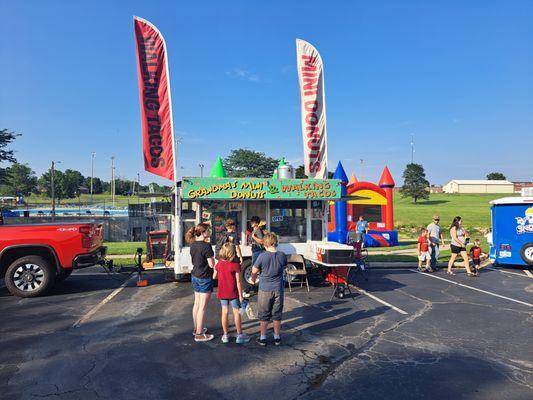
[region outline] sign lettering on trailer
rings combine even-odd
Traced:
[[[282,179],[256,178],[208,178],[183,178],[182,188],[183,192],[183,198],[188,200],[201,199],[236,200],[274,200],[278,199],[289,200],[332,200],[341,198],[341,180],[329,179]]]

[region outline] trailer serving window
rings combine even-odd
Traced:
[[[207,223],[212,226],[211,244],[215,244],[220,236],[225,230],[225,226],[224,224],[227,219],[232,219],[236,222],[237,228],[237,232],[240,232],[242,227],[242,216],[243,202],[239,201],[215,200],[210,201],[201,201],[201,221]]]
[[[305,200],[292,200],[284,201],[270,200],[270,230],[278,235],[280,243],[301,242],[307,242],[307,206],[308,202]]]
[[[186,232],[192,227],[196,225],[196,216],[198,208],[198,204],[195,202],[187,201],[183,201],[182,204],[181,220],[182,224],[182,243],[186,246],[185,236]]]

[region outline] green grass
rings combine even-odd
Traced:
[[[146,242],[106,242],[105,244],[108,249],[108,255],[132,255],[132,259],[135,253],[137,248],[140,247],[145,251]]]
[[[490,228],[490,208],[489,201],[499,198],[509,196],[505,194],[447,194],[441,193],[431,194],[429,200],[422,200],[414,204],[410,198],[404,198],[400,195],[396,193],[394,199],[395,205],[394,210],[395,226],[399,231],[402,239],[417,237],[421,228],[427,226],[432,220],[433,214],[438,214],[441,219],[441,225],[444,229],[446,238],[446,233],[450,224],[455,216],[462,216],[463,226],[473,235],[479,235],[487,232]]]
[[[392,247],[382,247],[368,248],[369,253],[376,252],[390,252],[400,250],[415,249],[417,246],[417,242],[414,240],[409,240],[401,242],[400,242],[398,246]]]
[[[132,258],[127,258],[113,259],[113,264],[116,266],[134,266],[136,265],[135,261],[132,256]]]

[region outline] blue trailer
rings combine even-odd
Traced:
[[[533,197],[508,197],[490,201],[491,209],[492,231],[488,238],[490,246],[490,259],[494,265],[510,265],[533,266]]]

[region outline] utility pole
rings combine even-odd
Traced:
[[[50,177],[51,183],[51,188],[52,208],[51,213],[53,222],[55,219],[55,180],[54,182],[55,176],[55,161],[52,161],[51,166],[51,179]],[[60,164],[60,161],[56,162]]]
[[[183,144],[182,143],[183,138],[182,137],[178,137],[176,138],[175,139],[175,154],[174,156],[176,160],[176,170],[175,174],[176,174],[175,178],[176,182],[179,181],[180,167],[178,153],[179,155],[179,145]]]
[[[113,209],[115,206],[115,168],[114,164],[115,156],[112,156],[111,159],[111,186],[112,204]]]
[[[94,170],[94,161],[96,153],[92,151],[91,156],[91,172],[90,191],[90,196],[91,204],[93,204],[93,188]]]
[[[411,164],[415,163],[414,162],[414,155],[415,149],[414,138],[414,134],[411,134]]]
[[[203,170],[205,165],[201,163],[199,165],[201,172],[201,176],[203,179]]]
[[[140,173],[137,173],[137,195],[139,195],[140,191]]]

